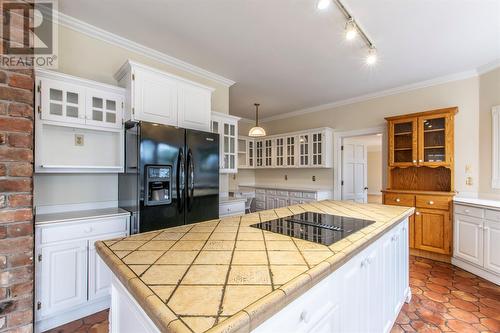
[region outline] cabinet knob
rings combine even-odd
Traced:
[[[468,213],[469,215],[470,211],[469,209],[465,209],[464,211],[467,215]]]
[[[422,163],[424,161],[420,159],[419,162],[420,163]]]
[[[433,205],[434,203],[434,201],[430,200],[432,201],[428,201],[429,206],[430,205]]]
[[[400,198],[396,198],[395,201],[399,203],[401,201]]]
[[[417,160],[413,160],[413,163],[416,164],[417,162]]]
[[[420,212],[417,212],[414,214],[419,215],[420,215]]]
[[[300,320],[304,322],[304,323],[308,323],[310,318],[309,319],[309,315],[307,311],[305,310],[303,310],[300,315]]]

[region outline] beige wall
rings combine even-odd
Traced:
[[[367,176],[368,190],[368,194],[381,195],[382,185],[382,153],[381,149],[376,151],[368,151],[367,156]]]
[[[491,188],[492,166],[492,133],[491,110],[493,106],[500,105],[500,67],[497,70],[491,71],[480,76],[479,81],[480,94],[479,95],[479,108],[480,112],[479,119],[479,150],[480,168],[479,191],[481,196],[493,199],[500,199],[500,190]]]
[[[455,123],[455,179],[456,189],[464,195],[468,193],[475,193],[478,189],[479,161],[479,77],[475,77],[467,79],[451,82],[360,102],[331,109],[262,123],[262,125],[270,135],[305,129],[328,126],[340,131],[361,129],[385,125],[384,117],[453,106],[458,106],[459,110]],[[265,180],[274,183],[282,181],[285,170],[259,170],[255,174],[266,173]],[[465,185],[465,166],[470,164],[473,186]],[[333,184],[333,173],[329,172],[331,178],[324,178],[317,186]],[[315,171],[303,169],[299,173],[307,180]]]
[[[175,68],[122,48],[64,27],[59,26],[59,52],[58,56],[59,66],[58,71],[68,74],[88,79],[115,85],[117,84],[113,77],[115,73],[128,58],[136,61],[215,88],[212,98],[212,110],[224,113],[229,113],[229,88],[218,83]],[[76,203],[110,201],[117,200],[117,192],[118,186],[117,175],[44,175],[38,174],[34,176],[35,198],[35,205],[72,204]],[[221,191],[227,191],[227,176],[221,174],[221,187]]]

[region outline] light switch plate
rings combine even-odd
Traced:
[[[82,134],[75,134],[74,139],[75,146],[84,146],[84,135]]]

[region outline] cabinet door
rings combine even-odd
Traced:
[[[324,135],[321,131],[317,133],[312,133],[311,135],[312,139],[311,146],[312,144],[311,155],[311,165],[314,166],[321,166],[325,163],[325,159],[323,155],[324,149]]]
[[[133,79],[132,88],[133,92],[132,113],[133,120],[139,121],[140,120],[169,125],[178,126],[178,86],[177,81],[162,74],[136,68],[133,74]]]
[[[235,123],[226,122],[222,122],[222,131],[221,135],[222,145],[222,153],[223,151],[222,159],[223,171],[227,173],[233,173],[237,172],[237,131]]]
[[[301,134],[298,139],[299,143],[299,166],[309,166],[310,164],[310,148],[309,150],[310,142],[310,135],[308,134]]]
[[[288,206],[288,199],[286,198],[277,198],[276,201],[276,208],[279,208]]]
[[[91,125],[114,128],[122,128],[123,104],[123,96],[109,93],[104,93],[100,91],[91,89],[86,89],[86,123]]]
[[[485,268],[497,273],[500,274],[500,222],[485,221],[484,236],[485,240],[484,245],[484,254],[485,252],[484,261],[484,266]]]
[[[253,168],[255,165],[255,142],[252,140],[248,140],[247,143],[247,166],[251,168]]]
[[[408,166],[417,165],[418,151],[417,146],[418,142],[417,137],[417,130],[418,126],[417,122],[417,118],[411,118],[407,119],[393,120],[388,122],[389,140],[389,166]]]
[[[444,254],[450,254],[451,250],[451,223],[448,211],[428,209],[419,209],[415,214],[415,248],[432,252]]]
[[[453,147],[453,143],[451,139],[453,136],[453,132],[451,116],[447,115],[432,115],[418,118],[419,140],[418,164],[422,166],[450,166],[452,163]]]
[[[296,156],[297,148],[296,149],[297,138],[294,136],[288,136],[290,137],[286,137],[286,166],[291,167],[293,167],[297,165],[297,160]]]
[[[455,214],[454,231],[454,256],[479,265],[483,265],[483,220],[477,218]]]
[[[256,146],[256,167],[263,167],[264,163],[263,165],[264,160],[263,157],[263,141],[260,140],[255,142]]]
[[[284,148],[285,142],[285,138],[276,138],[275,141],[275,156],[274,158],[275,162],[275,166],[279,167],[283,167],[286,163],[285,158],[285,146]]]
[[[211,93],[209,90],[191,85],[185,84],[179,84],[178,89],[178,126],[184,128],[195,129],[197,130],[208,131],[210,127],[211,101]]]
[[[269,167],[273,166],[273,140],[271,139],[267,139],[265,140],[264,141],[264,166]]]
[[[382,318],[384,318],[384,322],[382,324],[383,329],[382,332],[389,332],[393,325],[392,320],[398,315],[396,314],[398,302],[397,280],[401,278],[398,274],[398,260],[396,238],[396,231],[392,231],[385,235],[384,235],[381,244],[381,270],[384,274],[385,278],[382,284],[382,300],[381,304],[384,304],[382,311]]]
[[[79,240],[56,245],[44,246],[41,250],[42,260],[40,264],[40,271],[41,287],[39,291],[41,306],[40,315],[44,317],[50,315],[60,312],[68,311],[71,308],[83,304],[87,301],[87,240]]]
[[[340,275],[342,288],[341,291],[341,302],[340,307],[341,315],[340,332],[349,332],[353,333],[358,332],[363,332],[363,327],[361,317],[363,319],[364,309],[361,305],[366,301],[364,293],[366,286],[365,287],[363,276],[364,258],[358,255],[349,261]]]
[[[89,253],[88,260],[88,295],[89,301],[110,295],[111,279],[112,274],[110,270],[97,253],[95,247],[95,242],[99,240],[107,240],[127,236],[127,233],[116,233],[118,234],[104,235],[95,238],[88,241]]]
[[[40,97],[41,115],[42,119],[70,123],[85,123],[85,89],[79,86],[49,79],[41,79],[39,84],[40,90]]]
[[[409,218],[408,225],[408,238],[409,248],[415,248],[415,215],[411,215]]]
[[[276,199],[273,197],[266,197],[266,209],[272,209],[276,208]]]

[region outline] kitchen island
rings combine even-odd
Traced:
[[[414,212],[413,208],[335,201],[321,201],[281,208],[140,234],[125,238],[95,243],[97,251],[113,273],[110,323],[112,332],[314,332],[390,331],[404,301],[410,298],[408,275],[408,235],[407,218]],[[253,224],[302,213],[306,211],[372,220],[374,223],[329,246],[323,245],[252,227]]]

